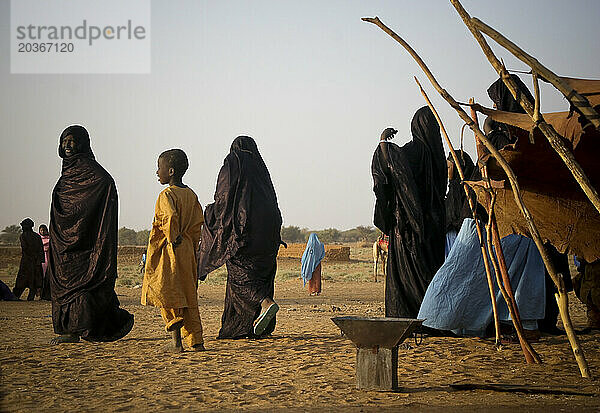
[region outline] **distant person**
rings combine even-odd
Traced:
[[[282,220],[271,178],[254,140],[247,136],[239,136],[233,142],[218,176],[214,202],[206,206],[199,259],[199,274],[201,278],[224,264],[227,266],[227,283],[222,324],[218,337],[222,339],[248,337],[258,337],[271,334],[275,328],[276,316],[279,307],[274,301],[274,281],[277,265],[277,254],[281,243],[280,232]]]
[[[114,289],[117,276],[117,258],[118,196],[113,178],[95,159],[91,149],[88,132],[82,126],[72,125],[61,133],[58,151],[62,160],[62,173],[52,193],[50,225],[50,260],[48,270],[50,277],[52,304],[52,315],[54,330],[59,336],[51,341],[52,344],[77,342],[82,338],[88,341],[114,341],[127,335],[133,327],[134,319],[133,315],[121,308]]]
[[[325,251],[324,244],[319,239],[316,233],[311,233],[307,242],[307,244],[301,259],[301,274],[305,287],[308,283],[308,292],[311,296],[316,295],[320,295],[322,289],[321,286],[321,263],[325,255]]]
[[[444,261],[445,233],[445,212],[444,199],[447,183],[447,167],[438,124],[431,110],[427,107],[422,107],[415,114],[411,123],[412,140],[402,147],[387,141],[392,139],[397,131],[391,128],[384,129],[372,161],[372,173],[376,200],[374,218],[374,223],[389,239],[385,293],[385,316],[390,317],[416,318],[422,300],[428,285],[437,270]]]
[[[43,275],[43,279],[41,291],[41,299],[47,300],[51,300],[50,287],[50,283],[47,271],[49,260],[49,244],[50,240],[48,228],[44,223],[39,226],[38,233],[42,239],[44,254],[44,262],[42,265]]]
[[[41,289],[43,278],[42,265],[44,258],[43,246],[41,237],[33,230],[34,223],[30,218],[26,218],[20,224],[22,228],[22,233],[20,237],[21,250],[22,254],[18,272],[13,290],[13,294],[19,299],[26,288],[30,289],[26,300],[32,301]]]
[[[146,259],[146,252],[144,252],[141,257],[138,267],[140,274],[143,275],[145,271]]]
[[[141,300],[142,305],[152,305],[160,308],[166,331],[171,333],[173,342],[166,347],[166,351],[183,352],[182,336],[191,350],[204,351],[203,331],[198,307],[197,292],[198,283],[196,253],[204,220],[201,206],[194,191],[182,182],[182,178],[188,168],[188,158],[182,149],[171,149],[159,155],[157,175],[161,185],[170,185],[160,193],[156,202],[154,218],[149,238]]]
[[[487,92],[493,103],[494,108],[501,111],[517,113],[525,113],[519,102],[513,98],[512,94],[506,86],[501,78],[493,83],[488,89]],[[499,150],[509,144],[514,144],[517,140],[515,133],[515,127],[495,121],[491,117],[487,117],[484,123],[484,131],[487,137],[495,148]],[[511,78],[517,85],[519,93],[524,94],[532,103],[534,100],[532,94],[518,76],[511,74]]]

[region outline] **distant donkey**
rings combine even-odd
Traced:
[[[388,252],[389,236],[381,234],[378,239],[374,242],[373,247],[374,274],[374,281],[377,282],[377,267],[380,257],[382,262],[384,278],[387,274],[387,262]]]

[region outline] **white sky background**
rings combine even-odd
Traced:
[[[30,216],[37,224],[48,221],[51,191],[59,176],[61,161],[57,154],[58,136],[67,125],[79,122],[89,130],[96,159],[114,176],[120,196],[120,225],[136,229],[150,228],[156,197],[162,188],[155,177],[157,154],[174,146],[186,150],[191,165],[183,181],[194,189],[203,205],[212,202],[217,174],[234,138],[242,133],[254,137],[272,176],[285,224],[316,229],[333,227],[343,229],[372,224],[374,199],[370,171],[371,158],[382,130],[389,125],[399,130],[395,142],[401,145],[410,139],[410,121],[415,111],[425,104],[412,77],[417,75],[440,113],[454,144],[458,145],[461,123],[455,112],[436,93],[411,57],[383,31],[359,18],[377,16],[413,46],[446,89],[460,102],[472,97],[490,107],[485,89],[498,78],[448,0],[341,1],[215,1],[152,1],[152,73],[148,75],[11,75],[9,57],[10,1],[0,0],[0,134],[3,144],[0,166],[0,229]],[[600,1],[558,0],[462,1],[468,11],[507,36],[558,74],[577,77],[600,78],[600,44],[597,39],[597,21],[600,16]],[[563,97],[549,87],[542,88],[542,111],[567,110]],[[490,44],[510,69],[528,69],[490,40]],[[465,148],[474,155],[473,135],[465,131]],[[521,76],[530,87],[530,77]]]

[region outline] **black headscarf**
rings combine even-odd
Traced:
[[[416,317],[427,286],[444,259],[445,227],[445,214],[444,199],[447,180],[447,169],[439,127],[434,115],[428,107],[423,107],[416,112],[411,123],[413,140],[402,147],[389,142],[380,142],[373,156],[372,169],[376,199],[374,223],[381,231],[390,236],[385,298],[385,314],[390,317]]]
[[[118,199],[116,186],[112,177],[95,159],[90,147],[89,135],[83,126],[75,125],[68,127],[60,134],[58,155],[63,158],[61,175],[53,190],[49,230],[50,236],[50,260],[48,269],[51,286],[54,330],[58,334],[78,334],[89,340],[110,341],[121,337],[127,324],[132,322],[133,316],[120,308],[114,289],[117,272],[117,253]],[[62,147],[63,140],[70,134],[76,139],[78,151],[67,158]]]
[[[248,252],[278,251],[280,241],[280,229],[282,220],[270,175],[253,138],[246,136],[238,136],[232,143],[230,150],[219,173],[213,204],[207,205],[205,211],[205,223],[203,227],[199,260],[199,276],[202,277],[221,266],[241,248]]]
[[[506,86],[501,77],[488,88],[487,92],[490,98],[496,105],[497,110],[518,113],[525,113],[525,111],[518,102],[518,101],[514,99],[511,92]],[[531,93],[526,86],[517,75],[511,74],[510,77],[517,85],[517,98],[523,93],[531,102],[535,101]]]
[[[516,99],[514,99],[510,91],[506,86],[500,77],[487,90],[489,96],[495,104],[497,109],[503,111],[517,113],[526,113]],[[506,145],[515,143],[517,138],[514,134],[514,128],[502,123],[496,122],[488,118],[485,122],[484,128],[488,138],[494,147],[501,150]],[[523,93],[529,100],[533,102],[534,98],[526,86],[517,75],[511,74],[511,78],[517,85],[518,96]]]

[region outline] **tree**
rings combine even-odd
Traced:
[[[137,232],[136,237],[136,245],[140,245],[144,246],[148,244],[149,237],[150,231],[148,230],[142,230]]]
[[[322,242],[326,243],[335,242],[339,240],[341,235],[340,231],[334,228],[329,228],[320,231],[316,231],[318,237],[321,241]]]
[[[11,225],[6,227],[0,234],[0,243],[12,245],[17,245],[19,242],[20,235],[22,231],[20,225]]]
[[[300,228],[296,226],[282,226],[281,231],[281,237],[283,241],[290,242],[304,242],[304,237]]]
[[[135,230],[124,227],[123,227],[118,230],[118,244],[121,245],[136,245],[137,241],[136,236],[137,238],[137,234]]]
[[[377,237],[377,232],[374,227],[368,226],[357,226],[356,229],[359,234],[360,234],[361,240],[361,241],[365,242],[370,241],[375,241]]]

